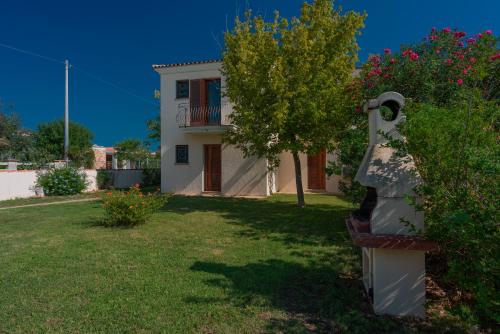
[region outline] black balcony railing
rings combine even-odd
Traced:
[[[181,127],[211,126],[218,126],[226,124],[225,120],[227,113],[225,112],[227,108],[227,104],[219,105],[212,105],[214,106],[207,105],[191,106],[187,104],[179,104],[178,109],[177,119],[177,124]]]

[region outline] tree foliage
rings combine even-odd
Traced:
[[[44,156],[47,162],[55,160],[59,160],[64,158],[64,120],[58,120],[50,122],[39,124],[35,137],[35,145],[38,152]],[[94,161],[94,155],[92,148],[93,133],[85,127],[77,123],[69,122],[69,150],[68,155],[73,164],[78,167],[85,167],[89,168],[93,167]]]
[[[299,153],[314,154],[325,148],[332,149],[333,142],[345,129],[349,121],[345,105],[351,103],[346,92],[351,80],[357,57],[358,46],[355,38],[362,26],[365,16],[354,12],[343,13],[328,0],[316,0],[313,4],[303,3],[300,18],[294,18],[289,22],[276,12],[273,22],[267,22],[260,16],[253,16],[250,11],[246,13],[244,20],[236,19],[234,30],[225,33],[225,48],[223,58],[223,73],[226,79],[226,94],[234,105],[233,112],[230,116],[233,126],[225,135],[224,140],[239,147],[245,154],[268,158],[272,166],[278,166],[278,154],[288,151],[294,156],[298,202],[299,206],[304,206]]]
[[[404,47],[397,54],[386,48],[382,56],[374,55],[363,66],[357,87],[359,105],[364,100],[377,97],[381,93],[387,91],[398,91],[409,99],[404,111],[407,119],[399,128],[406,141],[392,140],[390,144],[398,149],[399,153],[409,152],[415,160],[417,169],[425,183],[416,190],[423,200],[423,204],[417,208],[424,210],[428,237],[439,242],[442,252],[435,257],[440,271],[444,270],[447,283],[459,291],[462,298],[460,306],[453,309],[463,318],[488,324],[498,323],[500,315],[498,309],[500,239],[498,202],[500,186],[498,176],[500,169],[499,158],[500,82],[500,53],[498,49],[498,39],[490,30],[471,36],[463,32],[445,28],[440,31],[433,29],[424,41]],[[351,154],[367,144],[367,126],[366,117],[359,108],[352,112],[353,127],[340,142],[342,162],[356,170],[360,162],[358,154]],[[353,194],[360,186],[353,182],[345,185]]]
[[[125,139],[115,145],[116,152],[116,156],[119,161],[126,161],[124,160],[133,161],[139,161],[144,160],[150,156],[149,150],[147,148],[140,140],[134,139]]]
[[[15,159],[22,162],[31,162],[38,159],[38,155],[35,149],[33,132],[23,128],[20,116],[14,112],[14,104],[9,104],[6,112],[4,112],[4,107],[2,102],[0,99],[0,161],[4,161],[8,159]]]

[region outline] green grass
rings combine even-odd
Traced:
[[[345,201],[334,196],[310,195],[306,197],[308,205],[305,209],[296,209],[293,196],[279,195],[266,199],[237,199],[209,197],[173,197],[164,210],[156,215],[150,223],[134,228],[106,228],[96,225],[103,213],[99,202],[89,202],[6,210],[0,213],[0,332],[59,332],[146,333],[150,332],[181,333],[308,333],[313,332],[378,333],[442,332],[451,325],[429,321],[425,322],[407,321],[373,315],[359,279],[359,250],[352,247],[344,225],[344,218],[351,208]]]
[[[68,196],[49,196],[41,197],[19,198],[8,200],[0,201],[0,208],[6,207],[37,204],[48,203],[69,200],[74,200],[92,198],[96,198],[102,194],[102,190],[97,192],[92,192],[84,193]]]

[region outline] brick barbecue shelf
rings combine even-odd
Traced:
[[[370,233],[370,227],[368,222],[363,222],[351,216],[346,219],[346,224],[350,235],[355,245],[361,247],[369,248],[409,250],[414,250],[430,252],[435,252],[439,250],[437,243],[430,241],[418,236],[399,235],[389,234],[374,234]]]

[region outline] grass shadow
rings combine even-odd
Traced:
[[[333,196],[331,202],[325,202],[326,196],[316,197],[323,200],[314,202],[315,195],[308,196],[311,203],[304,208],[298,208],[291,200],[282,200],[282,196],[268,199],[250,199],[215,197],[197,197],[175,196],[170,199],[164,211],[184,215],[199,212],[216,212],[229,223],[245,227],[242,231],[237,232],[241,236],[255,239],[266,238],[280,241],[288,245],[295,244],[314,245],[329,244],[346,240],[347,234],[343,221],[351,209],[347,203]]]

